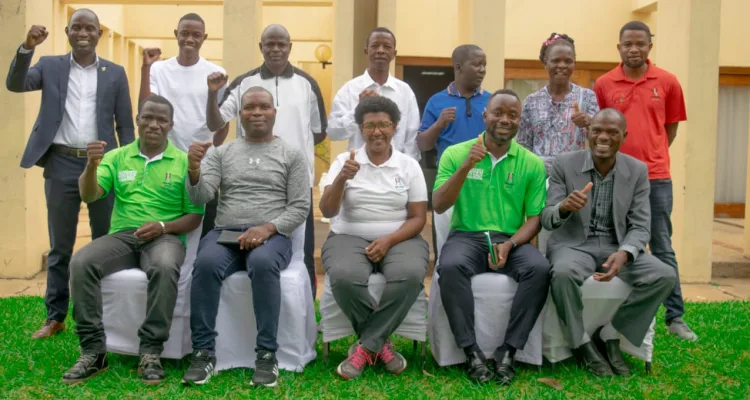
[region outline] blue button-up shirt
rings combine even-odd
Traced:
[[[438,138],[436,146],[437,150],[438,162],[444,150],[449,146],[475,138],[485,130],[482,114],[486,107],[490,93],[480,88],[476,89],[471,98],[465,98],[460,95],[453,82],[446,89],[432,96],[426,104],[419,131],[422,132],[430,128],[438,119],[443,109],[456,106],[456,118],[454,122],[448,124],[441,132]]]

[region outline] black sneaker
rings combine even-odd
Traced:
[[[81,382],[96,375],[105,370],[108,369],[108,361],[105,353],[100,354],[82,353],[76,362],[68,371],[64,373],[62,380],[63,383],[74,384]]]
[[[190,366],[183,376],[182,383],[184,384],[197,385],[202,385],[208,382],[212,376],[216,375],[215,367],[216,363],[216,357],[211,355],[208,350],[197,350],[194,351]]]
[[[143,383],[150,385],[155,385],[160,383],[165,379],[165,374],[160,361],[160,354],[141,354],[137,373],[142,379]]]
[[[267,350],[261,350],[257,351],[256,366],[251,382],[251,386],[257,386],[274,387],[277,385],[278,371],[278,362],[275,356],[275,353]]]

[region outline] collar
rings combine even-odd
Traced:
[[[266,65],[264,61],[260,68],[260,75],[262,79],[270,79],[276,77]],[[287,65],[281,74],[279,75],[280,77],[289,78],[293,77],[294,73],[294,69],[291,63],[287,62]]]
[[[589,172],[593,170],[595,171],[595,168],[591,151],[590,149],[587,149],[584,157],[584,161],[583,166],[581,172]],[[617,156],[616,161],[612,169],[607,175],[613,174],[617,168]],[[606,179],[606,176],[602,177]]]
[[[507,155],[511,157],[516,157],[518,154],[519,150],[519,146],[515,140],[516,139],[512,139],[509,147],[506,153],[506,155]],[[486,130],[481,133],[483,141],[485,140],[487,134]]]
[[[624,62],[621,61],[616,69],[616,73],[615,80],[620,81],[637,82],[625,75],[623,70]],[[646,63],[648,66],[647,70],[645,74],[641,79],[657,79],[658,77],[655,70],[655,66],[651,63],[650,59],[646,59]]]
[[[455,86],[455,82],[451,82],[446,89],[448,94],[455,97],[462,97],[461,95]],[[479,87],[474,90],[472,97],[483,95],[484,91],[481,87]]]
[[[391,156],[382,164],[378,166],[372,163],[366,151],[366,145],[364,145],[355,152],[355,161],[361,164],[369,164],[377,168],[384,167],[391,167],[398,168],[398,165],[396,165],[395,157],[397,152],[391,144]]]
[[[393,77],[389,72],[386,82],[382,86],[378,84],[378,83],[374,81],[369,73],[369,69],[366,69],[363,75],[362,74],[363,79],[367,85],[366,87],[370,87],[374,85],[380,87],[389,87],[395,90],[395,82]]]
[[[140,143],[140,138],[137,138],[135,141],[128,145],[127,144],[126,156],[130,158],[137,157],[141,157]],[[169,159],[174,159],[177,154],[177,149],[168,139],[167,146],[162,154],[162,158]]]
[[[72,52],[70,52],[70,62],[71,66],[75,66],[74,65],[78,66],[82,68],[88,68],[92,66],[92,65],[96,68],[98,68],[100,64],[100,60],[97,53],[96,55],[95,53],[95,60],[94,64],[90,65],[91,66],[83,67],[81,66],[74,60]]]

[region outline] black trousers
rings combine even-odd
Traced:
[[[48,230],[51,248],[47,261],[47,287],[45,297],[47,312],[47,319],[63,322],[67,315],[70,295],[69,284],[69,265],[76,239],[78,220],[82,200],[79,193],[78,180],[85,167],[87,159],[51,152],[44,168],[45,193],[47,208]],[[107,234],[110,226],[110,220],[114,199],[112,190],[107,197],[88,204],[92,241]]]
[[[511,308],[510,319],[503,343],[517,349],[523,349],[529,334],[543,308],[547,298],[550,279],[550,262],[530,243],[522,245],[511,251],[504,267],[494,271],[489,268],[488,255],[489,251],[484,232],[472,232],[452,231],[442,249],[438,267],[441,298],[458,347],[467,348],[476,345],[474,313],[475,308],[471,280],[475,275],[487,272],[503,273],[519,283]],[[491,232],[491,239],[493,243],[505,242],[509,239],[508,235],[497,232]]]

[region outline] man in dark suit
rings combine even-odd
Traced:
[[[42,104],[21,161],[21,167],[28,168],[37,165],[44,168],[45,188],[48,216],[48,225],[51,247],[47,263],[48,270],[46,295],[47,319],[44,325],[33,335],[33,339],[49,337],[64,330],[69,298],[68,267],[75,241],[81,199],[78,189],[78,178],[84,170],[87,158],[86,149],[88,143],[99,140],[106,142],[106,152],[120,146],[134,141],[134,126],[127,77],[122,67],[98,57],[95,50],[102,32],[96,14],[87,9],[80,9],[73,14],[65,31],[73,52],[64,55],[41,57],[36,65],[30,67],[35,48],[47,38],[48,32],[44,26],[33,25],[24,43],[20,46],[8,72],[6,87],[14,93],[42,90]],[[108,233],[113,200],[112,195],[88,205],[93,240]]]
[[[643,250],[650,239],[649,181],[646,164],[618,151],[627,134],[625,117],[616,109],[603,109],[592,118],[588,133],[589,149],[558,155],[551,168],[546,206],[542,213],[542,225],[552,233],[548,243],[548,255],[552,264],[551,277],[551,294],[569,344],[594,376],[629,375],[629,369],[619,349],[620,333],[637,347],[641,345],[659,305],[669,294],[676,280],[675,270]],[[584,330],[582,315],[583,309],[580,287],[587,278],[593,275],[596,281],[608,281],[617,276],[632,287],[630,295],[617,311],[610,323],[597,329],[591,337]],[[605,353],[603,357],[597,347]]]

